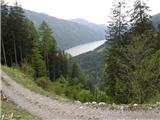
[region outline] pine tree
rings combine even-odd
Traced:
[[[53,36],[51,35],[53,34],[51,29],[49,27],[45,21],[43,21],[40,26],[39,31],[40,36],[41,46],[42,53],[44,57],[44,59],[46,66],[47,75],[52,79],[56,78],[55,77],[54,74],[55,76],[55,72],[53,70],[55,67],[55,61],[53,60],[55,56],[55,55],[52,54],[55,53],[56,53],[56,42]],[[51,55],[53,56],[50,56]]]
[[[124,12],[126,5],[125,1],[117,0],[113,3],[112,16],[111,18],[112,20],[109,25],[109,32],[106,34],[110,34],[109,35],[107,39],[108,46],[107,51],[107,57],[105,71],[105,77],[106,91],[108,95],[114,98],[115,102],[122,102],[126,103],[128,101],[126,100],[125,102],[124,96],[126,95],[127,85],[124,84],[125,82],[125,74],[127,69],[124,64],[125,64],[124,51],[125,46],[128,44],[128,40],[125,38],[125,34],[127,30],[127,26],[126,16],[126,12]],[[127,84],[127,80],[126,83]]]
[[[134,32],[138,34],[143,34],[146,30],[153,29],[153,27],[152,23],[150,19],[152,17],[147,13],[150,11],[149,8],[143,0],[136,0],[134,4],[134,6],[133,13],[131,15],[132,29],[131,28],[132,32]]]
[[[27,38],[28,37],[27,34],[28,34],[26,30],[27,30],[25,23],[25,22],[26,17],[25,19],[23,8],[22,10],[21,5],[20,7],[16,1],[15,5],[10,7],[10,11],[8,17],[7,24],[8,34],[9,32],[8,37],[8,41],[10,41],[10,44],[11,46],[8,51],[9,51],[11,58],[13,63],[17,64],[21,64],[27,56],[29,53],[24,52],[26,51],[30,48],[25,47],[24,44],[25,46],[29,42]]]
[[[141,0],[136,0],[134,6],[133,12],[131,15],[131,23],[132,21],[130,32],[128,33],[130,42],[126,47],[125,53],[125,57],[130,62],[126,62],[125,67],[127,67],[128,68],[126,74],[126,80],[129,81],[127,85],[126,83],[124,84],[128,86],[127,94],[123,97],[126,97],[128,103],[135,102],[140,103],[144,103],[142,102],[146,101],[154,95],[156,89],[154,87],[156,86],[151,82],[156,81],[154,77],[151,80],[149,76],[154,74],[153,72],[151,73],[148,68],[147,70],[145,66],[149,66],[149,61],[152,60],[151,59],[147,57],[152,56],[156,50],[156,42],[157,40],[155,30],[150,20],[150,16],[146,13],[149,11],[149,7]],[[150,95],[146,93],[150,91]],[[144,62],[144,61],[148,61],[148,62]],[[119,83],[120,85],[123,83]],[[123,86],[122,84],[121,89]]]
[[[7,24],[8,14],[9,10],[8,12],[8,7],[6,3],[3,1],[1,1],[1,19],[2,17],[1,22],[1,48],[2,54],[1,59],[1,63],[7,65],[7,60],[6,51],[7,47],[4,42],[6,39],[7,41]]]
[[[33,23],[29,20],[26,20],[25,22],[27,26],[29,31],[28,30],[28,34],[29,38],[27,39],[33,40],[30,42],[32,42],[30,47],[31,51],[29,58],[29,62],[33,68],[35,72],[34,75],[35,78],[41,77],[46,75],[45,72],[46,74],[45,64],[43,60],[42,56],[40,52],[40,43],[38,34],[35,28]],[[25,46],[28,47],[29,49],[29,46]]]

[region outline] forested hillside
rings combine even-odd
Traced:
[[[105,67],[105,71],[104,82],[105,86],[104,88],[107,94],[112,97],[114,102],[119,103],[123,103],[127,104],[136,102],[137,103],[144,103],[148,101],[154,97],[160,94],[160,33],[156,31],[153,25],[149,13],[148,15],[149,8],[144,1],[140,0],[135,0],[133,10],[131,11],[130,22],[127,21],[127,12],[125,12],[125,8],[127,7],[125,2],[118,2],[113,4],[112,15],[112,21],[110,22],[108,31],[110,35],[107,37],[108,41],[107,40],[108,45],[106,53],[107,54]],[[127,26],[131,26],[130,28]]]
[[[23,8],[20,7],[16,1],[15,6],[8,6],[3,0],[1,4],[2,22],[2,38],[1,43],[2,41],[1,48],[2,53],[1,60],[1,64],[18,69],[26,75],[31,77],[37,85],[41,87],[45,90],[55,93],[59,95],[65,96],[71,99],[79,100],[83,102],[90,101],[99,101],[110,102],[111,100],[104,92],[99,90],[96,85],[93,84],[90,77],[86,74],[83,71],[70,55],[66,54],[63,50],[59,50],[56,39],[53,35],[53,31],[47,23],[46,21],[42,21],[39,26],[37,26],[38,30],[35,28],[34,23],[25,16]]]
[[[105,44],[100,47],[99,47],[93,51],[88,52],[75,57],[76,61],[78,62],[85,72],[86,72],[93,77],[93,78],[96,82],[98,85],[99,81],[99,80],[103,79],[104,74],[104,70],[105,58],[106,60],[105,55],[106,57],[105,53],[106,49],[105,48],[107,47],[107,43]],[[157,31],[158,29],[158,24],[160,24],[160,14],[159,14],[152,16],[152,18],[151,19],[154,26]]]
[[[95,84],[101,84],[101,82],[99,82],[103,79],[104,73],[104,68],[106,54],[105,56],[105,50],[107,45],[106,43],[104,44],[93,51],[88,52],[77,56],[76,55],[75,59],[80,65],[85,72],[91,76],[92,76],[92,80],[93,80]]]
[[[159,29],[158,26],[160,23],[160,13],[158,14],[157,14],[153,16],[152,15],[151,21],[152,19],[153,24],[157,31]]]
[[[67,20],[64,20],[53,17],[46,14],[33,12],[34,11],[25,10],[25,13],[26,17],[30,19],[35,24],[36,28],[39,26],[42,21],[46,21],[53,31],[55,33],[53,33],[57,41],[58,47],[60,47],[62,49],[66,49],[82,44],[89,42],[92,42],[97,40],[101,40],[105,39],[104,27],[100,25],[98,25],[91,23],[89,24],[93,24],[94,28],[94,29],[90,27],[87,25],[81,24]]]
[[[79,38],[86,42],[86,38],[89,40],[96,40],[97,32],[90,28],[94,25],[81,20],[81,24],[73,22],[68,22],[51,17],[44,14],[36,14],[38,13],[27,11],[32,14],[28,20],[29,15],[27,15],[17,2],[12,6],[8,6],[3,0],[1,3],[1,14],[2,18],[1,23],[2,28],[1,31],[1,49],[2,53],[1,58],[1,64],[10,67],[18,69],[28,76],[32,78],[33,82],[45,90],[50,92],[54,92],[59,95],[65,96],[71,99],[78,100],[85,102],[91,101],[112,103],[121,104],[132,104],[136,103],[140,104],[160,101],[160,27],[159,18],[158,16],[151,18],[149,14],[149,8],[143,0],[135,0],[133,7],[127,7],[127,2],[120,0],[115,0],[115,1],[111,10],[111,19],[106,29],[106,36],[107,42],[92,52],[77,57],[78,60],[81,66],[85,69],[86,74],[71,56],[63,51],[65,50],[58,48],[67,48],[70,46],[78,44],[82,42]],[[56,34],[56,27],[51,24],[54,21],[53,25],[57,25],[58,31]],[[63,36],[63,38],[57,38],[56,35]],[[85,36],[92,37],[92,39],[89,39]],[[58,46],[61,44],[59,40],[63,43],[62,46]],[[71,34],[76,36],[70,37]],[[76,39],[80,42],[75,42]],[[155,20],[155,23],[151,22]],[[86,24],[88,25],[81,25]]]
[[[144,103],[149,101],[153,98],[160,95],[160,87],[159,89],[160,83],[160,56],[159,52],[160,48],[160,33],[158,32],[160,29],[159,13],[151,18],[149,14],[148,15],[149,8],[144,1],[135,0],[134,6],[130,13],[131,14],[129,17],[127,11],[125,11],[127,5],[124,1],[120,2],[114,2],[111,16],[112,20],[108,26],[107,35],[107,43],[103,46],[107,48],[102,52],[103,54],[98,53],[97,50],[76,57],[77,61],[81,64],[82,68],[86,71],[91,75],[94,76],[95,81],[98,81],[97,84],[100,84],[103,89],[108,95],[114,99],[113,101],[117,103]],[[95,74],[99,72],[101,68],[102,69],[100,73],[103,76],[99,75],[98,78]],[[97,59],[95,61],[90,59]],[[128,17],[131,19],[128,21]],[[90,66],[91,67],[85,67]]]

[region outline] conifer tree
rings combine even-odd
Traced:
[[[1,59],[1,63],[7,65],[7,61],[6,50],[8,49],[4,41],[7,40],[7,26],[8,12],[9,14],[7,3],[6,5],[5,1],[2,0],[1,3],[1,48],[2,54]]]
[[[153,29],[153,27],[152,23],[150,19],[152,17],[147,13],[150,11],[149,8],[144,1],[145,0],[137,0],[134,2],[134,6],[133,13],[131,15],[132,29],[131,28],[132,32],[134,32],[138,34],[143,34],[146,30]]]
[[[29,31],[28,30],[28,34],[29,38],[27,38],[32,40],[32,42],[30,48],[31,48],[31,52],[29,57],[30,57],[29,63],[30,61],[31,65],[33,68],[35,72],[34,75],[35,78],[41,77],[46,75],[45,72],[46,74],[45,64],[40,51],[40,43],[38,34],[35,28],[33,23],[29,20],[27,20],[25,21]],[[27,47],[29,47],[28,45]]]
[[[56,53],[56,42],[53,36],[51,35],[53,34],[51,29],[49,27],[45,21],[43,21],[40,26],[39,30],[41,45],[42,55],[43,53],[45,63],[46,65],[46,70],[47,74],[51,79],[56,78],[52,75],[56,75],[55,74],[53,70],[55,67],[55,61],[53,59],[55,58],[52,58],[56,56],[52,54],[55,53]],[[50,56],[51,55],[53,56]]]
[[[126,96],[123,94],[126,94],[127,86],[122,83],[124,83],[125,79],[124,80],[125,74],[125,69],[126,69],[124,65],[125,64],[124,51],[125,45],[129,43],[128,42],[124,35],[125,35],[127,29],[126,12],[124,12],[126,5],[125,1],[117,0],[115,0],[113,4],[113,7],[111,16],[111,20],[112,20],[109,25],[109,32],[106,34],[110,35],[107,37],[108,48],[107,49],[107,57],[105,71],[105,80],[106,90],[107,94],[114,98],[116,102],[121,102],[125,99],[122,97]],[[119,84],[120,83],[121,83],[123,84]],[[128,101],[123,101],[126,102]],[[120,90],[121,88],[121,92]]]
[[[28,39],[27,27],[25,23],[25,19],[26,19],[24,15],[24,12],[20,5],[19,6],[17,2],[16,1],[15,5],[10,7],[10,11],[8,17],[7,23],[8,35],[8,41],[10,41],[10,43],[11,47],[8,50],[9,52],[13,63],[21,65],[21,64],[24,60],[25,59],[27,58],[31,51],[29,51],[29,48],[24,45],[27,45],[32,42],[30,41],[32,40]]]

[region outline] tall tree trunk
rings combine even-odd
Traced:
[[[12,50],[10,48],[9,52],[10,58],[10,64],[11,66],[13,62],[12,55]]]
[[[6,54],[4,44],[3,40],[2,38],[2,42],[1,45],[2,43],[2,48],[4,60],[4,64],[7,65],[6,56]]]
[[[50,78],[50,74],[49,65],[49,59],[48,54],[47,52],[46,58],[47,62],[46,60],[47,72],[47,74]]]
[[[17,54],[16,45],[15,39],[14,38],[14,52],[15,62],[18,66],[17,58]]]
[[[23,53],[22,48],[22,44],[21,42],[20,51],[20,55],[21,63],[24,62],[23,59]]]

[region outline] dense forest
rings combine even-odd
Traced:
[[[45,90],[53,89],[58,95],[63,95],[71,99],[79,100],[83,102],[92,101],[122,104],[136,103],[140,103],[140,104],[149,102],[153,99],[158,100],[160,99],[160,24],[155,27],[153,26],[150,15],[148,14],[149,8],[142,0],[135,0],[133,7],[128,10],[127,2],[124,0],[116,0],[113,3],[113,7],[111,10],[111,20],[108,27],[106,29],[106,49],[101,53],[103,57],[99,57],[94,56],[90,62],[95,62],[105,57],[105,65],[101,66],[101,61],[99,61],[100,67],[104,68],[104,73],[104,75],[100,73],[102,78],[100,79],[96,73],[91,73],[95,76],[90,76],[84,72],[71,56],[58,48],[56,40],[54,36],[54,32],[50,27],[46,21],[42,21],[36,30],[34,23],[25,16],[24,11],[16,2],[14,6],[8,6],[3,0],[1,3],[1,14],[2,18],[1,23],[2,28],[1,31],[1,64],[11,67],[17,67],[26,74],[34,77],[34,82]],[[103,71],[101,68],[100,71]]]
[[[1,2],[2,28],[2,40],[1,49],[2,53],[1,60],[1,64],[6,65],[10,67],[17,67],[34,78],[35,83],[41,87],[47,90],[55,89],[53,91],[60,95],[64,95],[69,98],[79,100],[83,102],[90,101],[102,101],[106,102],[109,101],[109,97],[104,92],[99,90],[95,85],[93,85],[91,80],[89,76],[83,72],[79,65],[77,64],[71,56],[67,54],[63,51],[58,49],[56,41],[53,35],[53,32],[46,22],[44,21],[41,23],[38,30],[34,26],[33,22],[26,18],[24,11],[21,7],[17,2],[13,6],[9,6],[3,1]]]
[[[132,10],[127,10],[127,3],[124,0],[113,3],[112,15],[111,13],[112,18],[109,24],[108,31],[107,42],[108,46],[107,46],[105,70],[104,83],[104,89],[108,95],[112,97],[115,103],[144,103],[148,101],[152,98],[156,96],[160,95],[160,33],[155,31],[157,30],[153,26],[152,22],[148,13],[149,12],[149,8],[143,0],[135,0],[134,5]],[[158,25],[157,28],[160,32],[160,25]],[[129,17],[128,15],[129,12]]]

